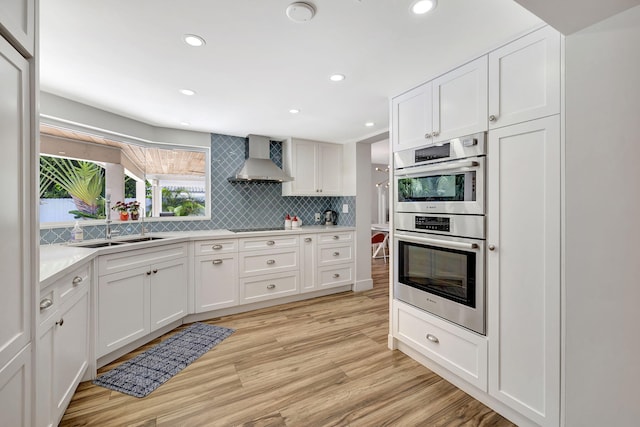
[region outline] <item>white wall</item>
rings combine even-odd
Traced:
[[[566,202],[565,255],[566,327],[565,414],[566,426],[631,426],[640,423],[640,402],[637,389],[640,384],[640,81],[640,5],[585,29],[566,38]]]

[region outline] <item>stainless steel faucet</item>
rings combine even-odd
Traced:
[[[110,199],[110,195],[107,194],[105,200],[105,218],[106,216],[105,223],[106,224],[105,231],[105,239],[109,240],[113,237],[111,236],[116,235],[120,233],[117,231],[113,231],[111,230],[111,226],[112,220],[110,219],[111,203]]]

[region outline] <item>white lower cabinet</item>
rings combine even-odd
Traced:
[[[29,344],[20,351],[5,365],[0,368],[0,422],[4,426],[28,427],[32,425],[31,412],[32,392],[31,381],[32,372],[31,355],[31,344]]]
[[[540,425],[557,426],[560,422],[560,215],[560,121],[558,115],[494,130],[489,133],[488,180],[487,261],[488,327],[490,363],[489,394]]]
[[[487,341],[486,337],[470,332],[407,304],[393,300],[393,333],[394,337],[467,381],[483,391],[487,391]]]
[[[318,235],[317,256],[317,268],[316,285],[317,289],[324,289],[346,285],[354,282],[355,259],[354,252],[354,236],[352,232],[338,232]]]
[[[317,278],[317,245],[318,237],[316,234],[300,235],[300,292],[302,293],[316,290]]]
[[[237,305],[239,296],[238,291],[238,262],[236,253],[222,254],[215,256],[200,256],[195,258],[195,269],[194,273],[195,293],[196,306],[195,311],[199,313]]]
[[[242,278],[240,281],[240,303],[249,303],[283,297],[299,293],[299,273],[296,271],[277,274],[264,275]]]
[[[56,282],[43,292],[43,296],[40,302],[41,309],[40,316],[41,322],[38,329],[37,378],[37,426],[57,425],[88,367],[89,359],[89,310],[90,268],[86,266]]]
[[[187,298],[189,276],[186,244],[175,244],[102,256],[98,259],[99,273],[97,292],[97,357],[103,356],[123,346],[136,340],[161,327],[185,317],[188,309]],[[110,274],[102,274],[108,270]]]

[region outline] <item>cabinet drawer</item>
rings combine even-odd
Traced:
[[[297,270],[298,268],[298,249],[294,250],[266,251],[256,252],[240,253],[239,258],[239,275],[243,277],[260,274]]]
[[[394,312],[394,336],[398,339],[482,390],[487,392],[487,342],[486,338],[460,328],[406,304],[393,300]]]
[[[283,248],[298,247],[299,240],[297,235],[279,235],[275,236],[240,239],[239,244],[240,251],[254,250],[275,249]]]
[[[78,269],[56,282],[56,291],[59,297],[59,303],[62,304],[78,291],[88,287],[90,280],[90,270],[89,266],[85,266],[82,268]]]
[[[201,255],[205,255],[227,253],[233,253],[238,251],[238,239],[232,239],[230,240],[214,240],[198,241],[194,242],[194,254],[197,256]]]
[[[353,278],[354,264],[343,264],[339,265],[319,268],[318,273],[318,282],[320,288],[327,288],[340,286],[353,283]]]
[[[318,239],[320,244],[332,243],[336,243],[353,242],[353,232],[336,232],[334,233],[320,233]]]
[[[262,276],[258,278],[241,279],[240,284],[241,303],[248,303],[281,297],[298,293],[298,288],[299,277],[297,272],[293,273],[272,275],[266,277]]]
[[[343,245],[339,245],[321,246],[319,249],[318,254],[319,266],[340,263],[349,262],[353,260],[353,248],[351,244],[345,244]]]
[[[98,267],[99,275],[101,276],[144,266],[154,263],[185,257],[188,255],[187,247],[187,243],[182,243],[137,250],[126,251],[98,257]]]

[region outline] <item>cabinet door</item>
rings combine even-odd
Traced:
[[[98,286],[97,305],[98,309],[97,318],[97,330],[98,340],[97,357],[103,356],[120,347],[146,335],[150,332],[149,313],[149,288],[148,283],[151,272],[150,267],[142,267],[99,277]]]
[[[187,302],[188,280],[187,261],[185,257],[174,260],[151,265],[150,298],[150,325],[152,331],[166,325],[187,315]]]
[[[489,128],[492,129],[560,113],[560,34],[549,26],[521,38],[489,54],[489,111],[490,117]]]
[[[342,168],[343,162],[343,146],[338,144],[318,144],[317,149],[317,156],[318,160],[317,169],[317,178],[321,195],[326,196],[338,196],[342,194],[342,178],[343,172]]]
[[[488,183],[487,275],[488,287],[489,389],[491,395],[541,425],[558,425],[560,397],[560,142],[559,117],[558,115],[489,132]]]
[[[432,102],[432,85],[430,81],[404,94],[397,97],[392,100],[392,141],[393,151],[398,151],[422,145],[431,142],[431,134],[433,125]]]
[[[54,368],[53,375],[53,402],[56,415],[55,419],[56,423],[60,420],[88,366],[89,332],[88,326],[89,322],[88,310],[89,306],[89,294],[86,289],[63,307],[55,329],[53,351]]]
[[[31,385],[31,345],[27,345],[7,364],[0,367],[0,422],[2,426],[21,427],[29,427],[32,425],[31,414],[31,394],[32,390]]]
[[[34,54],[35,6],[35,0],[3,0],[0,4],[0,32],[17,42],[19,48],[30,56]]]
[[[0,248],[0,271],[2,271],[2,298],[0,298],[0,316],[2,320],[0,330],[0,367],[9,362],[31,339],[31,312],[32,308],[30,274],[32,268],[29,257],[30,245],[30,201],[28,164],[30,143],[29,119],[29,70],[27,61],[14,50],[5,40],[0,37],[0,115],[0,142],[2,149],[0,160],[0,181],[3,185],[2,192],[2,202],[11,209],[5,209],[0,222],[0,234],[2,241]]]
[[[221,254],[217,256],[205,256],[197,257],[195,261],[195,270],[194,274],[195,290],[195,302],[196,312],[200,313],[218,309],[237,305],[239,296],[238,283],[238,269],[237,254]]]
[[[53,354],[54,340],[54,334],[57,321],[59,317],[59,311],[55,310],[47,320],[39,325],[37,353],[37,380],[35,393],[36,397],[36,426],[41,427],[49,427],[54,425],[53,396],[53,374],[55,370],[55,366]]]
[[[302,235],[300,242],[300,256],[301,260],[300,264],[301,292],[307,292],[316,290],[316,274],[317,264],[316,260],[317,254],[317,248],[316,235],[311,234],[309,235]]]
[[[317,160],[316,153],[316,143],[308,141],[294,141],[292,147],[292,168],[294,180],[291,182],[292,194],[297,195],[317,195],[319,188],[316,179],[317,170],[316,169]]]
[[[433,141],[441,141],[459,137],[487,130],[487,98],[488,94],[487,57],[483,56],[448,73],[438,78],[433,81]]]

